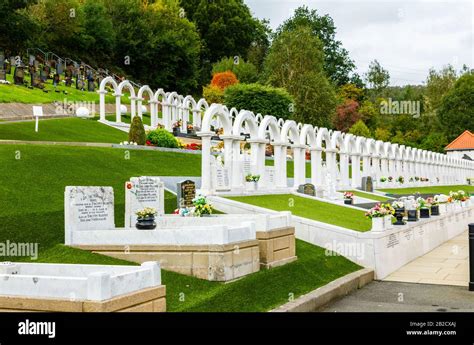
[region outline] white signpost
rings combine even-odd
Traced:
[[[43,117],[43,110],[42,106],[33,106],[33,116],[34,116],[36,121],[35,124],[35,132],[38,132],[39,128],[39,117]]]

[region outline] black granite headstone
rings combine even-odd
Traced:
[[[178,183],[177,184],[177,198],[178,208],[185,207],[190,207],[193,205],[192,200],[195,198],[196,194],[196,186],[194,181],[190,180],[185,180]]]

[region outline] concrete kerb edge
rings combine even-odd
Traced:
[[[340,298],[345,296],[354,291],[361,288],[374,280],[374,270],[365,268],[354,272],[350,273],[308,293],[299,297],[293,301],[284,304],[270,311],[271,312],[313,312],[330,303]]]

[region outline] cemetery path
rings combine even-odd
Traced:
[[[446,242],[424,255],[412,261],[391,274],[383,280],[390,281],[434,284],[445,285],[468,286],[469,274],[468,231],[465,232]]]
[[[331,304],[328,305],[320,310],[322,312],[447,312],[474,312],[474,305],[473,292],[468,291],[466,287],[428,284],[405,283],[388,281],[374,281],[368,285]]]

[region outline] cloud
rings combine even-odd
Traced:
[[[426,1],[421,0],[403,1],[381,1],[335,0],[329,1],[263,0],[245,0],[246,3],[257,17],[270,19],[270,26],[274,29],[293,14],[294,9],[304,4],[313,9],[317,9],[320,14],[329,14],[334,20],[337,30],[337,38],[350,53],[351,58],[355,61],[359,75],[365,73],[371,60],[377,59],[390,73],[392,85],[419,84],[425,80],[429,69],[433,67],[439,69],[450,63],[458,70],[465,64],[474,69],[474,4],[468,0],[446,1]]]

